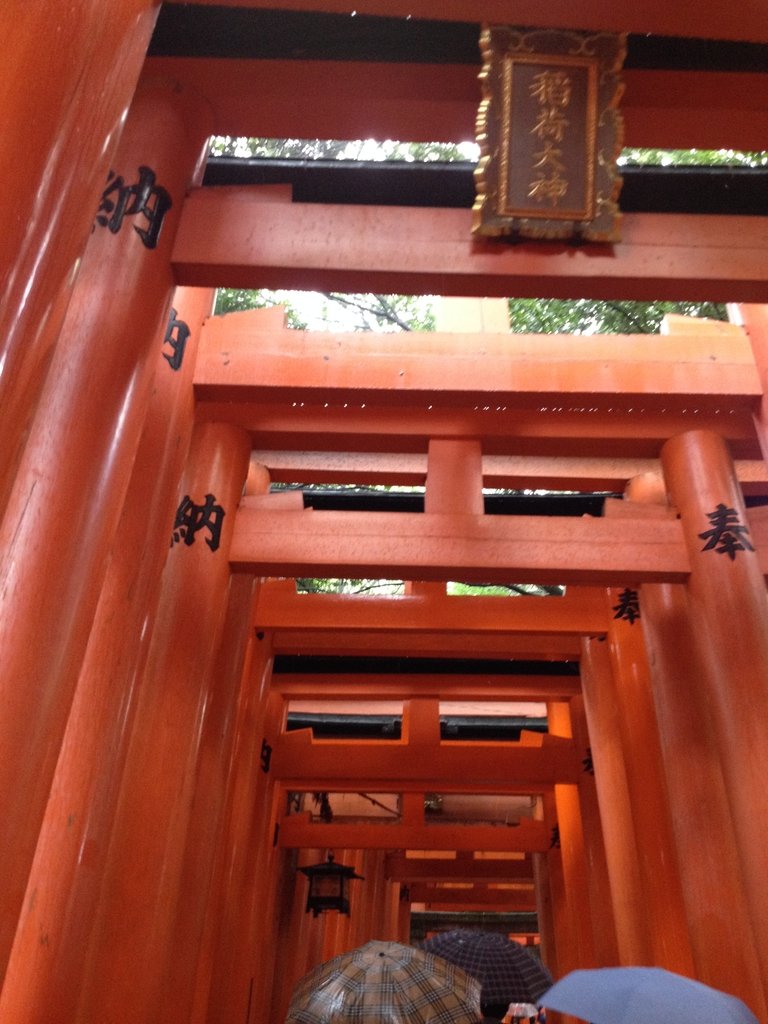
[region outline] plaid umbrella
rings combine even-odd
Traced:
[[[301,979],[294,988],[286,1021],[298,1024],[477,1024],[481,1017],[478,982],[461,970],[430,953],[394,942],[371,941],[362,946],[338,956],[318,966]]]
[[[522,946],[499,933],[468,929],[455,929],[437,934],[422,942],[422,947],[460,967],[482,983],[481,998],[483,1004],[536,1003],[541,995],[552,985],[553,978],[542,963]]]

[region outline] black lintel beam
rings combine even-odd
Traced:
[[[363,61],[425,63],[480,64],[480,23],[320,12],[238,8],[224,5],[194,5],[179,3],[163,3],[148,52],[150,56],[207,57],[242,59]],[[648,69],[760,72],[768,70],[768,46],[758,43],[628,34],[625,67]]]
[[[467,162],[362,161],[211,157],[208,161],[203,182],[204,186],[291,184],[294,202],[391,206],[471,208],[475,199],[474,164]],[[688,166],[629,166],[621,169],[623,181],[619,202],[624,213],[676,213],[763,216],[768,214],[768,167]]]

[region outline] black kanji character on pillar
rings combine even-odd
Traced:
[[[140,166],[138,183],[126,185],[122,176],[116,175],[114,171],[109,172],[107,186],[102,195],[95,222],[115,234],[121,229],[125,217],[139,214],[145,217],[148,223],[148,228],[133,226],[146,248],[152,249],[156,247],[164,217],[172,205],[172,199],[166,189],[155,184],[157,178],[150,167]]]
[[[550,843],[550,849],[559,849],[561,846],[561,840],[560,836],[559,823],[557,823],[551,828]]]
[[[611,608],[615,611],[614,619],[627,619],[631,625],[640,617],[639,597],[638,591],[630,588],[625,588],[619,595],[619,603]]]
[[[185,322],[177,319],[177,310],[171,307],[168,325],[163,343],[169,345],[172,350],[172,354],[162,353],[164,357],[174,371],[178,371],[182,364],[186,344],[190,334],[190,329]]]
[[[225,512],[221,506],[215,503],[215,497],[211,494],[206,494],[204,505],[195,505],[188,494],[184,497],[178,507],[173,528],[171,546],[182,541],[188,546],[194,543],[196,533],[202,529],[207,529],[211,537],[204,540],[213,552],[219,548],[222,522]]]
[[[707,516],[713,528],[697,535],[707,541],[702,551],[714,549],[718,553],[726,553],[731,560],[735,559],[737,551],[742,550],[755,551],[747,536],[749,528],[739,523],[737,511],[721,503]]]

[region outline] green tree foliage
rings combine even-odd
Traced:
[[[247,158],[266,158],[300,160],[394,160],[410,162],[461,162],[475,159],[474,144],[456,144],[429,142],[405,143],[392,140],[377,141],[372,139],[359,140],[296,139],[237,138],[227,137],[214,137],[210,149],[211,155]]]
[[[709,302],[658,302],[542,299],[514,299],[509,301],[510,329],[517,333],[560,333],[589,334],[600,333],[623,334],[658,333],[664,316],[669,313],[720,320],[727,320],[725,305]]]
[[[301,330],[320,329],[347,331],[376,331],[380,332],[433,331],[436,324],[432,297],[426,296],[376,295],[369,293],[350,294],[329,292],[308,294],[303,292],[233,289],[218,289],[215,310],[216,315],[250,309],[281,305],[286,309],[287,327]]]
[[[624,148],[617,163],[624,166],[721,166],[744,167],[760,167],[768,165],[768,152],[747,152],[730,149],[720,150],[703,150],[699,149],[675,150]]]

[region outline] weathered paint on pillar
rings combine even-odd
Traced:
[[[613,693],[615,689],[608,642],[599,638],[585,638],[582,642],[581,674],[584,706],[589,731],[597,792],[603,831],[620,962],[625,965],[653,963],[649,922],[644,901],[633,819],[631,811],[622,744],[620,740],[618,714]]]
[[[641,620],[634,612],[638,591],[628,588],[607,590],[607,597],[613,612],[607,639],[615,683],[613,698],[617,703],[618,734],[624,753],[624,762],[645,904],[644,910],[650,925],[654,964],[687,976],[693,973],[693,962],[671,825],[669,805],[663,769]]]
[[[201,108],[167,86],[146,88],[137,97],[125,127],[115,163],[124,178],[123,189],[104,196],[102,216],[108,219],[94,228],[33,427],[20,466],[0,534],[0,698],[4,711],[0,732],[0,797],[4,810],[0,827],[0,858],[3,864],[3,894],[0,906],[0,970],[5,967],[76,684],[81,667],[149,403],[157,361],[157,340],[166,326],[173,286],[169,255],[185,189],[197,178],[203,154]],[[143,181],[146,186],[132,208],[125,190]],[[118,227],[117,210],[125,213]]]
[[[130,1020],[138,1024],[154,1020],[165,980],[164,969],[180,899],[199,897],[180,890],[184,877],[184,859],[194,807],[206,713],[218,684],[213,671],[224,631],[230,576],[228,553],[236,512],[246,478],[251,441],[247,432],[228,424],[202,423],[195,428],[171,536],[155,630],[140,691],[103,881],[102,895],[84,961],[77,1022]]]
[[[0,202],[2,230],[0,234],[0,437],[4,438],[0,466],[0,515],[1,519],[90,232],[99,196],[116,151],[128,106],[131,102],[160,5],[159,0],[75,0],[65,5],[45,3],[4,3],[0,8],[0,32],[9,42],[0,67],[0,181],[4,182]]]
[[[691,617],[702,652],[701,691],[710,709],[713,733],[731,806],[734,830],[762,978],[768,977],[768,888],[765,883],[768,864],[768,804],[765,799],[765,767],[768,762],[768,735],[764,722],[768,701],[768,604],[765,582],[747,527],[746,511],[727,446],[720,436],[708,431],[693,431],[671,438],[662,448],[662,467],[670,499],[680,514],[692,569],[687,586]]]
[[[84,946],[96,906],[140,680],[151,637],[180,478],[193,426],[192,366],[202,321],[211,309],[213,294],[207,289],[179,289],[174,298],[176,348],[167,345],[167,329],[155,340],[157,367],[154,389],[93,625],[37,847],[0,1004],[0,1014],[21,1022],[39,1022],[53,1007],[60,1019],[73,1019]],[[180,359],[179,338],[185,340]]]

